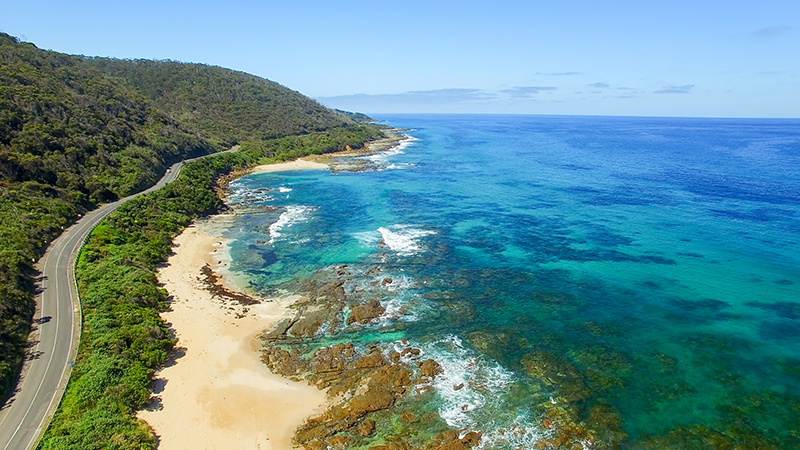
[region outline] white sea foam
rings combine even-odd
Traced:
[[[286,210],[282,213],[277,221],[269,226],[270,239],[269,244],[273,244],[276,240],[282,236],[282,230],[294,224],[306,221],[308,220],[310,214],[314,209],[313,207],[305,206],[288,206]]]
[[[401,322],[413,322],[418,320],[430,309],[422,298],[412,291],[414,284],[413,279],[405,275],[391,276],[392,282],[382,287],[393,294],[387,301],[382,303],[386,311],[377,319],[383,324],[400,321]]]
[[[534,443],[547,436],[547,430],[543,430],[539,427],[533,425],[530,416],[526,414],[520,414],[509,424],[491,424],[495,426],[488,429],[484,429],[482,439],[478,448],[510,448],[519,449],[530,448]],[[586,449],[585,443],[583,448]]]
[[[389,165],[384,169],[388,170],[397,169],[406,169],[410,167],[413,167],[414,165],[410,163],[394,163]]]
[[[278,188],[279,192],[284,193],[290,192],[293,190],[290,188],[281,186],[281,187]]]
[[[380,171],[390,169],[403,169],[414,166],[413,164],[405,163],[390,163],[389,158],[397,155],[404,154],[406,148],[414,143],[417,139],[406,135],[406,139],[399,144],[386,150],[361,157],[361,159],[365,159],[373,163],[375,170]]]
[[[379,152],[365,156],[364,158],[374,161],[384,161],[387,157],[405,153],[404,150],[419,139],[406,135],[406,139],[402,141],[397,145],[380,152]]]
[[[394,272],[380,272],[376,274],[359,276],[354,277],[346,283],[345,290],[349,293],[361,293],[366,292],[379,299],[385,311],[373,322],[379,326],[387,326],[397,322],[413,322],[419,320],[430,308],[425,301],[416,291],[416,281],[407,275]],[[372,240],[373,246],[379,237],[378,233],[376,237]],[[392,280],[387,283],[387,279]]]
[[[396,252],[400,255],[413,255],[421,250],[421,246],[417,243],[416,239],[436,233],[434,231],[415,229],[410,226],[396,225],[391,227],[392,230],[382,227],[377,230],[381,235],[383,242],[392,250]]]
[[[267,202],[273,200],[271,193],[273,192],[273,188],[249,188],[239,183],[235,182],[228,185],[228,198],[227,202],[230,204],[245,204]]]
[[[494,361],[489,360],[466,348],[458,336],[450,335],[443,339],[423,346],[423,350],[442,366],[443,373],[435,378],[433,384],[442,400],[438,413],[451,427],[465,428],[477,424],[473,413],[482,408],[502,408],[500,400],[503,394],[514,381],[513,373],[507,370]]]
[[[351,235],[356,238],[363,247],[369,248],[373,248],[376,244],[381,238],[381,234],[377,231],[368,231],[364,232],[360,232],[354,233]]]

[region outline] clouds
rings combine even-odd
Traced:
[[[793,31],[793,27],[787,26],[775,26],[771,27],[767,27],[756,30],[753,34],[757,37],[762,38],[768,38],[780,36],[787,34]]]
[[[372,110],[376,107],[380,108],[386,105],[402,108],[418,106],[423,107],[445,105],[453,105],[485,102],[492,99],[491,95],[480,89],[449,88],[445,89],[412,91],[394,94],[357,94],[317,98],[320,102],[330,105],[360,105],[358,110]]]
[[[547,92],[556,90],[558,88],[551,86],[516,86],[512,88],[500,91],[501,93],[506,94],[512,98],[517,99],[523,98],[527,98],[540,93],[541,92]]]
[[[553,86],[515,86],[511,88],[498,91],[476,89],[458,88],[412,91],[393,94],[359,94],[324,97],[318,97],[317,100],[326,105],[338,108],[356,111],[381,112],[391,112],[448,111],[468,109],[483,106],[499,105],[513,103],[526,103],[534,100],[539,94],[550,93],[558,89]]]
[[[549,73],[537,72],[536,75],[541,76],[570,76],[581,75],[585,75],[584,73],[580,72],[551,72]]]
[[[327,106],[346,110],[377,114],[383,113],[559,113],[567,110],[562,108],[579,107],[590,112],[602,110],[599,105],[613,103],[623,113],[629,108],[648,106],[661,101],[655,99],[663,94],[689,94],[695,92],[695,84],[654,84],[647,80],[640,80],[645,86],[621,86],[613,80],[595,82],[587,84],[585,79],[570,80],[566,78],[556,85],[543,84],[514,86],[500,89],[453,88],[409,91],[389,94],[360,94],[320,97],[316,99]],[[691,96],[677,102],[681,105],[698,96]]]
[[[655,94],[687,94],[694,88],[694,84],[689,84],[680,86],[673,85],[669,85],[661,89],[654,91]]]
[[[464,102],[474,102],[486,100],[490,97],[485,91],[477,89],[451,88],[446,89],[411,91],[400,94],[392,94],[389,96],[399,99],[403,99],[418,102],[437,104],[443,102],[448,103],[455,102],[459,103]]]

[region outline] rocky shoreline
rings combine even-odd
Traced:
[[[585,375],[568,362],[550,353],[532,348],[523,359],[523,371],[540,390],[540,400],[530,407],[541,412],[531,419],[537,431],[514,427],[494,430],[491,436],[476,427],[456,428],[451,426],[429,405],[437,403],[436,382],[440,377],[449,382],[441,364],[404,339],[392,339],[403,330],[403,323],[381,322],[385,309],[377,299],[381,289],[389,289],[396,281],[380,274],[384,269],[380,264],[369,268],[341,265],[324,269],[297,287],[296,292],[300,297],[290,308],[294,312],[260,335],[263,344],[261,359],[273,373],[326,390],[329,401],[324,412],[309,418],[296,431],[293,443],[307,450],[361,448],[371,450],[458,450],[474,448],[495,448],[493,442],[503,448],[553,450],[614,449],[628,436],[622,431],[619,415],[605,403],[592,401],[593,393],[587,386]],[[475,332],[468,337],[474,348],[489,346],[496,339],[503,339],[503,333]],[[356,333],[369,325],[374,329],[377,324],[384,341],[373,332],[369,340]],[[469,388],[484,391],[480,384],[469,381],[451,386],[456,391]],[[373,279],[366,288],[352,281],[367,274]],[[525,446],[505,446],[529,438]]]
[[[450,428],[434,411],[421,417],[414,407],[434,393],[433,381],[443,370],[434,359],[424,358],[420,349],[412,347],[406,341],[360,344],[349,342],[320,346],[319,342],[326,336],[341,330],[354,329],[369,323],[383,314],[384,309],[375,298],[364,298],[363,292],[345,289],[346,282],[352,275],[346,266],[336,266],[329,272],[334,278],[326,281],[310,281],[300,290],[301,297],[294,305],[294,317],[281,321],[260,336],[264,346],[262,360],[272,372],[294,380],[304,380],[320,389],[326,389],[330,404],[325,412],[308,419],[296,432],[294,442],[308,450],[370,446],[373,450],[406,450],[410,449],[457,450],[477,447],[482,435],[475,430]],[[383,433],[385,426],[401,427],[405,433]],[[385,277],[382,284],[389,285],[394,281]]]
[[[380,302],[400,281],[383,274],[388,268],[379,263],[371,267],[341,265],[324,268],[305,280],[297,280],[287,289],[300,297],[290,308],[290,314],[259,335],[262,343],[261,359],[273,373],[295,381],[303,381],[326,392],[328,402],[324,412],[308,418],[295,432],[293,443],[307,450],[358,448],[373,450],[458,450],[474,448],[492,448],[492,442],[520,441],[529,431],[512,427],[493,431],[492,437],[473,427],[457,428],[449,425],[432,405],[439,401],[435,385],[438,377],[446,376],[440,363],[400,337],[405,323],[386,318],[386,305]],[[538,449],[582,449],[586,445],[599,448],[611,448],[625,437],[619,428],[618,416],[601,405],[591,408],[591,417],[584,417],[579,406],[590,396],[578,372],[566,362],[541,352],[531,351],[525,360],[524,370],[532,379],[541,380],[543,403],[533,406],[545,412],[535,420],[537,432],[534,441],[528,443]],[[391,150],[411,138],[392,128],[384,140],[373,143],[366,149],[322,156],[332,171],[382,170],[368,157]],[[473,333],[468,339],[475,348],[480,348],[494,339],[491,333]],[[447,388],[484,390],[483,386],[461,383]],[[375,331],[381,338],[365,340],[358,331]],[[431,291],[426,288],[422,296],[429,299],[451,292]],[[469,310],[469,304],[456,305],[452,308]],[[545,391],[553,394],[547,402]],[[386,253],[377,261],[386,261]]]
[[[410,130],[399,128],[384,128],[384,138],[367,143],[362,149],[349,149],[345,151],[332,154],[328,154],[315,157],[313,161],[327,164],[330,168],[331,172],[357,172],[369,170],[383,170],[382,166],[369,158],[370,157],[393,149],[402,146],[404,142],[412,141],[412,137],[404,132]]]

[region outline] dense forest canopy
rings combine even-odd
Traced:
[[[272,138],[325,130],[333,127],[350,125],[354,122],[345,114],[328,109],[311,99],[271,81],[244,73],[212,66],[165,61],[139,60],[121,60],[102,58],[93,58],[86,61],[104,72],[118,77],[146,96],[157,106],[185,124],[191,125],[221,139],[229,145],[240,140]]]
[[[0,39],[0,179],[16,182],[30,181],[81,194],[83,200],[102,201],[128,194],[152,183],[167,164],[193,153],[205,153],[215,150],[214,146],[190,129],[152,106],[141,94],[108,76],[82,58],[37,49],[33,44],[19,43],[5,34]]]
[[[308,134],[314,144],[294,150],[293,156],[310,151],[332,151],[349,143],[366,141],[377,133],[376,128],[363,124],[363,118],[328,109],[311,99],[268,80],[219,67],[163,61],[121,60],[82,57],[43,50],[0,32],[0,400],[9,393],[21,363],[33,313],[34,263],[50,242],[83,213],[99,204],[137,192],[157,181],[168,165],[187,157],[213,153],[237,143],[248,142],[252,148],[270,149],[274,139]]]

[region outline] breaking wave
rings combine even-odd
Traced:
[[[434,234],[437,234],[433,231],[416,229],[409,226],[399,225],[391,226],[392,230],[381,226],[377,231],[382,235],[382,242],[391,250],[403,256],[413,255],[419,252],[422,248],[416,240],[422,237]]]
[[[282,230],[293,225],[294,224],[307,221],[310,214],[315,208],[308,206],[288,206],[285,212],[281,214],[277,221],[269,226],[270,239],[269,244],[274,244],[275,241],[283,235]]]

